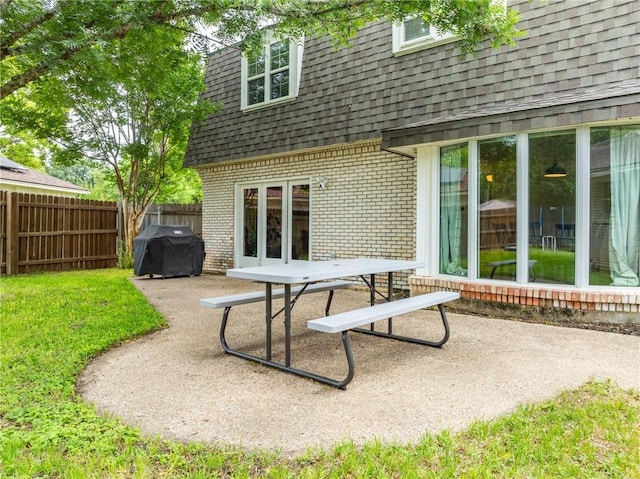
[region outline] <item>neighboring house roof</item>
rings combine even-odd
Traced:
[[[5,157],[0,154],[0,189],[10,191],[29,193],[56,195],[62,196],[67,195],[76,195],[89,194],[89,191],[76,185],[44,173],[32,170]]]
[[[596,121],[606,115],[607,121],[631,111],[626,117],[637,116],[637,93],[622,92],[637,83],[640,42],[636,18],[640,10],[638,0],[619,0],[615,2],[534,2],[515,0],[508,3],[522,13],[519,28],[527,34],[517,41],[518,46],[492,49],[486,44],[475,57],[461,58],[456,41],[396,57],[392,51],[392,27],[383,21],[363,28],[352,42],[352,47],[336,50],[327,37],[305,39],[298,97],[289,102],[250,111],[241,112],[241,58],[238,49],[229,48],[213,53],[207,69],[205,98],[223,103],[222,110],[210,116],[203,126],[193,129],[185,159],[185,166],[208,165],[373,139],[399,137],[406,133],[394,129],[410,126],[429,127],[423,122],[435,122],[442,131],[448,128],[444,119],[459,123],[479,121],[471,116],[503,115],[504,121],[486,134],[554,127]],[[457,138],[472,136],[459,129]],[[506,121],[516,117],[512,130]],[[443,140],[454,140],[456,135],[443,136]],[[526,122],[532,112],[534,120]],[[591,98],[595,91],[600,99]]]

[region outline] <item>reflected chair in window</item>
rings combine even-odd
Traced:
[[[506,223],[492,223],[492,229],[495,235],[495,237],[499,247],[502,248],[508,246],[508,241],[507,234]]]

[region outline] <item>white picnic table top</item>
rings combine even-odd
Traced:
[[[408,260],[399,260],[368,258],[359,258],[355,259],[336,259],[324,261],[306,261],[229,269],[226,276],[263,282],[287,284],[304,283],[347,277],[417,269],[425,266],[424,262]]]

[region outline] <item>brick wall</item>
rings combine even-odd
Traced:
[[[322,177],[327,180],[323,190],[315,180],[311,182],[311,211],[312,259],[319,260],[335,257],[348,258],[361,256],[402,259],[413,259],[415,255],[415,197],[416,165],[414,160],[381,151],[379,141],[353,144],[294,154],[271,157],[198,169],[203,181],[203,236],[207,253],[204,268],[208,272],[221,272],[233,266],[234,242],[234,184],[301,177],[315,178]]]
[[[636,288],[618,288],[596,287],[578,291],[566,286],[537,284],[531,285],[503,284],[489,284],[452,278],[433,278],[421,276],[411,276],[408,280],[412,295],[444,290],[461,292],[461,299],[458,305],[461,309],[482,314],[539,320],[560,321],[573,321],[578,320],[603,322],[640,323],[640,291]]]

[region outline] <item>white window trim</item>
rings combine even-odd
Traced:
[[[265,43],[265,99],[263,102],[251,105],[248,104],[248,93],[247,89],[248,79],[248,64],[246,55],[243,52],[241,60],[241,111],[249,111],[264,108],[294,100],[298,96],[300,81],[300,75],[302,64],[304,45],[304,39],[290,40],[289,57],[289,95],[273,100],[270,99],[270,86],[269,77],[271,73],[269,68],[270,62],[270,45],[282,40],[273,37],[272,33],[268,33]]]
[[[400,56],[451,42],[456,41],[460,38],[449,33],[440,32],[434,29],[435,33],[404,42],[404,22],[392,25],[392,30],[393,52],[395,56]]]

